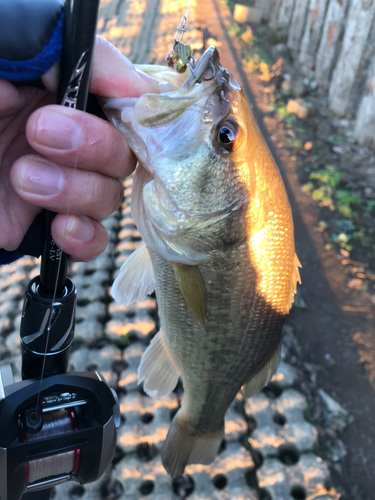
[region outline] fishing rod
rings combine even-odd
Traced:
[[[22,381],[15,383],[10,365],[0,366],[0,500],[49,500],[52,487],[67,481],[76,481],[83,484],[97,480],[110,465],[115,453],[117,429],[120,423],[120,412],[116,393],[110,389],[100,374],[95,372],[67,373],[71,345],[73,341],[77,292],[74,283],[67,277],[68,257],[58,248],[51,235],[51,224],[55,214],[45,211],[45,239],[41,262],[40,275],[30,281],[25,295],[20,332],[22,356]],[[63,39],[61,59],[61,77],[57,98],[57,103],[84,111],[87,103],[99,0],[67,0],[64,6]]]

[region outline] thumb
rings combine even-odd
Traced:
[[[159,93],[159,84],[153,78],[139,70],[109,42],[100,36],[97,36],[95,42],[92,65],[92,72],[90,90],[93,93],[103,97],[138,97],[146,93]],[[60,73],[60,65],[56,63],[42,78],[43,82],[47,89],[51,91],[57,90]]]

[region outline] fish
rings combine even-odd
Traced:
[[[138,380],[148,395],[162,397],[171,393],[181,377],[184,390],[183,403],[172,422],[161,452],[164,467],[173,478],[181,474],[189,464],[209,464],[215,459],[224,436],[224,423],[227,410],[242,388],[244,399],[253,396],[270,381],[279,364],[283,321],[292,304],[299,276],[300,264],[295,251],[292,213],[284,184],[277,166],[255,121],[243,90],[232,74],[221,65],[218,48],[210,46],[187,75],[177,75],[167,68],[139,67],[160,81],[160,94],[147,94],[137,98],[108,99],[103,106],[108,118],[122,133],[139,160],[133,183],[131,206],[132,216],[144,241],[124,263],[112,288],[112,294],[118,304],[125,306],[143,299],[155,290],[161,327],[143,354],[138,371]]]

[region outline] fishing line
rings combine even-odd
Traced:
[[[47,333],[41,373],[40,379],[38,397],[37,395],[36,409],[38,409],[40,400],[41,391],[42,383],[44,376],[47,354],[49,344],[51,328],[52,325],[54,308],[56,307],[55,303],[57,295],[59,277],[61,270],[62,261],[61,257],[58,261],[57,272],[53,292],[52,300],[51,305],[51,309],[47,326]],[[69,193],[68,202],[65,225],[63,235],[63,242],[62,247],[64,248],[65,244],[67,229],[68,221],[68,217],[71,213],[72,193]],[[78,163],[78,158],[79,152],[77,151],[74,164],[72,180],[74,181],[76,175]]]
[[[84,0],[80,2],[76,0],[67,0],[64,9],[63,43],[60,64],[61,74],[57,96],[57,103],[67,107],[85,111],[88,97],[91,74],[91,64],[95,38],[99,0]],[[49,236],[46,240],[41,263],[40,284],[40,294],[49,299],[51,304],[45,336],[46,338],[40,376],[40,383],[36,406],[37,412],[39,407],[43,379],[46,373],[46,362],[49,351],[58,349],[59,342],[63,344],[65,332],[62,332],[55,346],[50,346],[50,336],[54,318],[55,306],[60,305],[59,300],[68,293],[66,286],[67,278],[68,256],[58,248],[51,235],[51,227],[55,214],[46,210],[46,225]],[[68,225],[68,220],[71,210],[73,193],[69,192],[62,246],[64,249]],[[77,174],[79,155],[79,150],[76,151],[72,179],[74,184]]]
[[[42,479],[55,475],[66,474],[73,471],[78,468],[79,464],[80,456],[79,450],[69,451],[70,452],[61,453],[41,459],[31,461],[26,465],[25,474],[27,484],[31,484]],[[69,432],[73,431],[77,428],[76,417],[74,411],[59,410],[48,413],[44,416],[44,421],[42,430],[37,434],[24,433],[24,441],[27,442],[35,441],[44,438],[51,438]]]

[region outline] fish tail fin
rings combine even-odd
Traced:
[[[224,423],[222,429],[215,433],[198,435],[191,430],[182,418],[178,418],[178,413],[173,420],[162,451],[162,456],[163,464],[168,473],[173,477],[183,474],[187,465],[197,463],[207,465],[213,462],[217,454],[223,438],[224,432]]]
[[[251,378],[243,387],[244,398],[247,399],[253,396],[259,392],[270,381],[277,369],[280,360],[281,350],[281,345],[280,343],[272,355],[262,368],[254,375]]]

